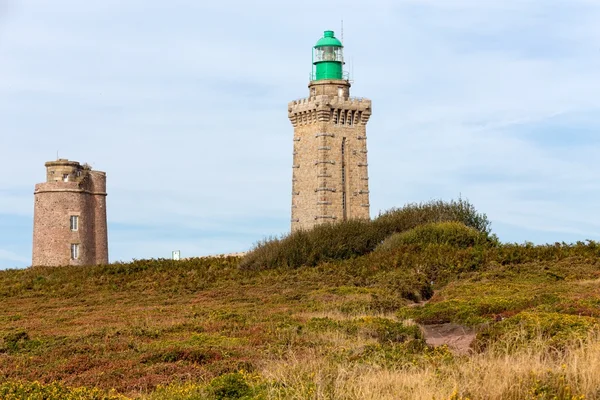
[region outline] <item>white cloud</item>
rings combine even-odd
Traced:
[[[288,229],[292,128],[286,117],[286,102],[305,95],[312,46],[324,29],[336,29],[344,17],[347,66],[354,65],[353,95],[371,97],[375,106],[368,133],[373,212],[412,201],[467,196],[494,221],[530,231],[597,235],[600,225],[592,200],[600,195],[597,141],[571,145],[569,131],[564,131],[564,149],[549,148],[543,137],[528,134],[535,130],[557,129],[556,119],[598,130],[600,49],[599,3],[579,0],[560,1],[524,0],[489,2],[467,0],[335,1],[325,4],[311,0],[302,7],[275,1],[209,3],[190,1],[83,2],[62,0],[14,2],[0,23],[0,168],[16,172],[0,175],[0,213],[31,216],[33,185],[44,178],[43,163],[57,155],[90,163],[109,174],[109,220],[114,224],[161,226],[174,230],[193,227],[231,232],[231,247],[240,247],[234,232],[258,238]],[[118,259],[130,257],[128,247],[112,242]],[[314,18],[313,8],[321,5],[323,18]],[[218,246],[227,246],[226,238]]]

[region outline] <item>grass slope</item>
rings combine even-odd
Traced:
[[[481,363],[504,346],[508,355],[531,365],[512,398],[518,398],[538,385],[550,391],[566,390],[569,367],[552,368],[567,362],[574,352],[586,358],[595,350],[595,365],[600,366],[599,340],[590,336],[600,314],[600,267],[595,244],[571,246],[517,247],[483,250],[436,247],[400,249],[310,268],[246,271],[238,269],[238,258],[199,259],[177,262],[162,260],[136,261],[130,264],[90,267],[37,268],[0,272],[0,352],[0,380],[50,383],[58,381],[67,386],[112,389],[131,397],[171,398],[176,391],[186,398],[209,396],[211,380],[223,375],[267,397],[279,398],[369,398],[403,398],[400,394],[423,389],[413,375],[436,376],[465,363]],[[456,322],[480,327],[481,353],[462,359],[445,349],[428,349],[414,325],[400,322],[407,317],[420,322]],[[489,394],[489,387],[460,381],[466,377],[445,376],[431,395],[449,398],[454,390]],[[589,386],[600,383],[598,378],[584,385],[579,371],[574,369],[570,390],[594,399],[600,395]],[[434,296],[424,306],[408,306],[423,293],[422,286],[435,274],[440,280]],[[453,266],[454,278],[437,270]],[[176,382],[184,386],[156,388]],[[499,398],[511,398],[503,389]],[[547,352],[549,347],[568,350]],[[424,259],[436,260],[425,267]]]
[[[180,260],[139,260],[130,263],[88,267],[33,268],[0,272],[0,398],[89,399],[145,398],[150,399],[256,398],[307,399],[566,399],[600,399],[600,334],[600,246],[594,242],[543,246],[504,244],[480,239],[471,231],[443,222],[427,231],[420,227],[365,254],[319,262],[316,266],[241,269],[239,257]],[[471,326],[478,332],[471,355],[457,355],[444,346],[433,348],[426,344],[418,324],[450,322]],[[463,240],[445,240],[445,232],[462,235]]]

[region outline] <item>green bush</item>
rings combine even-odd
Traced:
[[[393,209],[380,215],[374,220],[353,220],[330,224],[319,225],[310,230],[299,230],[279,239],[272,239],[261,242],[241,260],[240,265],[242,269],[260,270],[280,267],[295,268],[303,266],[314,266],[325,261],[351,259],[371,252],[390,235],[409,230],[421,225],[449,221],[457,221],[479,233],[484,237],[488,237],[490,232],[490,223],[485,214],[478,213],[468,201],[460,199],[456,201],[445,202],[440,200],[417,204],[409,204],[399,209]]]
[[[430,223],[453,221],[457,221],[482,233],[490,235],[491,231],[491,223],[485,214],[477,212],[474,206],[466,200],[460,198],[457,200],[452,200],[448,202],[441,200],[435,200],[424,203],[414,203],[408,204],[399,209],[391,209],[379,215],[374,221],[378,230],[386,233],[386,237],[397,232],[402,232],[423,225]]]
[[[208,387],[208,391],[213,399],[217,400],[238,399],[249,399],[253,397],[253,390],[246,380],[243,374],[239,373],[229,373],[213,379]]]
[[[352,220],[334,224],[326,224],[320,225],[309,231],[302,230],[294,232],[281,239],[270,239],[258,244],[251,252],[242,259],[240,266],[246,269],[268,269],[280,267],[297,268],[304,265],[313,266],[322,261],[346,259],[365,254],[372,250],[377,244],[378,237],[371,222],[363,220]]]
[[[466,248],[490,243],[490,238],[488,234],[479,231],[460,222],[452,221],[447,222],[431,223],[419,226],[404,232],[396,233],[387,238],[382,244],[377,247],[377,250],[392,250],[405,245],[428,245],[433,244],[448,245],[461,248]]]

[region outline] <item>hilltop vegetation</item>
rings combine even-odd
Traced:
[[[457,222],[478,232],[485,239],[492,241],[497,240],[490,232],[490,223],[485,214],[478,213],[470,202],[460,199],[451,202],[436,201],[420,204],[409,204],[400,209],[392,209],[380,215],[372,221],[352,220],[334,224],[322,224],[308,231],[296,231],[280,239],[274,238],[258,244],[242,261],[240,267],[246,269],[263,269],[284,267],[295,268],[302,266],[315,266],[324,261],[341,260],[363,256],[373,251],[381,243],[392,235],[400,233],[407,233],[413,229],[427,224],[447,222]],[[417,234],[422,234],[419,229]]]
[[[542,245],[500,243],[492,233],[487,218],[464,200],[410,205],[383,214],[372,221],[328,225],[262,243],[244,258],[196,258],[177,262],[170,260],[145,260],[89,267],[33,268],[0,272],[0,398],[115,399],[119,398],[178,399],[276,398],[285,399],[561,399],[600,398],[600,245],[594,242]],[[454,323],[477,334],[469,352],[458,352],[446,346],[433,347],[427,343],[420,325]]]

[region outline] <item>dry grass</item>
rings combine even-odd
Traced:
[[[20,271],[0,271],[0,390],[37,390],[26,382],[116,390],[125,396],[155,400],[213,398],[230,390],[248,398],[311,399],[462,399],[572,399],[584,394],[587,399],[599,398],[600,345],[598,336],[588,337],[600,320],[600,246],[593,242],[585,244],[540,246],[522,245],[458,248],[445,244],[417,245],[373,252],[361,257],[293,269],[240,270],[238,257],[181,260],[141,260],[126,264],[89,267],[37,268]],[[478,334],[476,351],[470,356],[457,355],[445,347],[434,348],[427,346],[414,322],[401,322],[410,319],[422,324],[432,320],[470,325]],[[411,301],[420,299],[434,287],[435,295],[417,306]],[[59,391],[54,385],[38,390]]]
[[[260,373],[266,378],[279,384],[269,392],[270,398],[293,399],[398,399],[449,399],[453,398],[503,400],[544,399],[600,399],[600,336],[596,334],[580,342],[574,343],[561,353],[549,352],[545,341],[542,337],[532,342],[531,346],[515,353],[507,352],[501,345],[480,354],[458,357],[443,362],[444,354],[440,357],[432,356],[428,364],[403,366],[399,368],[388,368],[375,365],[353,364],[336,364],[317,352],[287,354],[285,358],[265,364]]]

